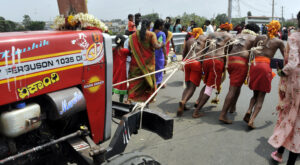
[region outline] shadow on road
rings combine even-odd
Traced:
[[[256,140],[259,141],[259,145],[255,148],[255,153],[263,158],[264,158],[268,161],[269,165],[278,165],[278,162],[274,161],[270,156],[266,156],[266,155],[270,155],[275,149],[270,145],[269,145],[267,141],[269,140],[265,137],[261,137]]]
[[[166,100],[157,105],[155,105],[165,113],[174,113],[176,114],[178,107],[178,103],[173,103],[172,104],[173,100],[177,100],[176,98],[170,97],[163,97],[165,100],[166,98]]]
[[[200,112],[204,112],[204,116],[197,119],[192,118],[192,115],[194,108],[192,108],[193,104],[192,105],[191,103],[186,106],[192,109],[188,111],[185,111],[182,117],[178,118],[178,120],[188,119],[191,120],[198,120],[199,124],[204,123],[206,123],[212,125],[221,125],[227,129],[224,129],[218,130],[218,132],[225,131],[228,129],[239,131],[244,131],[248,132],[251,130],[249,130],[247,125],[244,121],[240,120],[241,121],[235,121],[236,113],[230,114],[228,114],[228,119],[233,120],[233,124],[227,125],[229,124],[224,124],[219,121],[218,118],[220,114],[220,110],[215,107],[217,107],[216,105],[212,105],[206,106]],[[164,96],[165,101],[162,102],[157,105],[162,111],[168,114],[168,113],[175,114],[171,116],[176,117],[176,113],[178,108],[178,103],[174,103],[174,100],[176,100],[176,98],[169,96]],[[258,130],[266,128],[272,125],[274,123],[271,121],[266,121],[264,125],[256,127],[255,131],[256,130]]]
[[[173,87],[182,87],[183,85],[183,81],[174,81],[172,82],[167,84],[168,86]]]
[[[228,129],[239,131],[244,131],[248,132],[251,130],[249,130],[247,125],[244,121],[240,120],[241,121],[235,121],[234,119],[236,115],[237,114],[229,114],[228,117],[231,120],[233,120],[233,124],[224,124],[219,121],[218,118],[220,114],[220,111],[215,111],[211,110],[216,106],[207,106],[209,107],[204,107],[202,112],[204,112],[204,116],[199,118],[200,119],[195,119],[193,120],[198,120],[202,122],[200,123],[206,123],[212,125],[220,125],[226,128],[226,129],[221,129],[216,131],[219,132],[226,131],[227,128]],[[271,121],[266,121],[264,125],[258,127],[254,130],[258,130],[266,128],[272,125],[274,123]],[[187,113],[186,111],[183,117],[184,118],[189,119],[193,119],[192,117],[192,111],[188,111]]]
[[[278,165],[279,163],[271,158],[271,156],[267,156],[267,157],[264,155],[269,155],[274,151],[276,150],[268,143],[268,139],[265,137],[261,137],[256,140],[260,142],[260,143],[255,149],[255,153],[264,158],[268,161],[269,165]],[[288,159],[288,152],[289,154],[288,150],[285,150],[283,157],[283,160],[286,160]],[[297,161],[298,162],[300,160],[299,155]],[[284,163],[283,163],[281,164],[286,164]],[[282,161],[284,162],[286,161]]]

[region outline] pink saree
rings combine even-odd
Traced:
[[[300,153],[300,66],[299,61],[300,57],[300,32],[295,32],[289,37],[288,42],[287,52],[285,56],[288,57],[288,61],[283,70],[287,76],[281,78],[279,86],[279,103],[277,107],[277,110],[279,113],[278,119],[274,129],[273,135],[269,138],[269,142],[273,147],[278,148],[282,146],[291,151],[295,153]]]

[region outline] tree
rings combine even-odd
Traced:
[[[27,28],[28,30],[29,25],[30,27],[31,19],[29,15],[24,15],[23,17],[23,21],[22,22],[26,30]]]
[[[7,19],[6,21],[4,17],[0,17],[0,32],[7,32],[16,31],[17,27],[18,27],[18,23],[8,20]]]
[[[2,17],[0,17],[0,32],[5,32],[6,30],[5,19]]]
[[[157,13],[153,13],[151,14],[143,15],[141,18],[143,19],[141,20],[146,19],[152,22],[155,22],[155,20],[159,19],[159,14]]]
[[[23,18],[22,24],[24,25],[24,30],[33,30],[31,31],[38,30],[44,30],[45,26],[45,22],[41,21],[32,21],[29,15],[24,15]],[[18,30],[22,30],[23,28],[20,26],[19,25]]]
[[[292,26],[297,27],[297,22],[292,20],[288,20],[284,22],[284,26],[287,27],[288,27]]]
[[[31,21],[30,24],[27,29],[30,30],[34,31],[35,30],[44,30],[45,26],[45,22],[41,21]]]
[[[194,21],[198,27],[202,27],[203,26],[206,19],[207,18],[199,16],[194,13],[190,14],[187,14],[185,11],[182,16],[178,16],[175,18],[174,19],[173,23],[174,22],[175,24],[175,19],[181,19],[181,24],[184,26],[188,26],[190,25],[190,21]]]
[[[241,23],[241,22],[245,22],[245,17],[241,17],[243,18],[232,18],[232,23],[234,27]]]
[[[248,11],[247,14],[248,18],[250,16],[252,16],[252,15],[251,11]]]
[[[9,20],[6,20],[5,22],[6,32],[16,31],[15,30],[17,26],[17,23],[14,22]]]
[[[222,14],[218,14],[215,19],[215,25],[218,26],[221,24],[228,22],[229,19],[228,18],[226,14],[224,13]]]

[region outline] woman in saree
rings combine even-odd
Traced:
[[[155,71],[155,49],[159,49],[165,46],[163,44],[158,42],[155,33],[150,31],[150,21],[146,20],[143,20],[141,30],[138,30],[129,37],[129,43],[132,54],[132,60],[130,64],[129,75],[129,79],[145,75],[146,74],[151,73]],[[128,100],[138,102],[144,102],[153,94],[157,87],[156,84],[156,79],[154,74],[129,82],[128,95]]]
[[[155,70],[157,71],[163,69],[164,69],[164,67],[167,63],[167,61],[165,57],[166,53],[166,48],[165,47],[155,50]],[[154,24],[153,31],[156,35],[157,38],[160,43],[166,44],[166,36],[164,32],[162,31],[164,26],[164,23],[162,19],[157,19]],[[155,74],[156,79],[156,83],[158,87],[162,82],[163,78],[163,72],[159,72]]]
[[[277,122],[275,126],[273,134],[268,141],[273,147],[278,148],[276,151],[271,154],[271,157],[278,162],[282,162],[282,156],[285,149],[290,151],[288,160],[286,165],[294,165],[297,158],[300,152],[300,30],[296,31],[288,39],[287,50],[285,56],[285,62],[286,64],[283,69],[278,71],[278,73],[281,77],[279,88],[279,103],[277,107],[279,114]],[[297,16],[298,22],[298,28],[300,28],[300,11]]]

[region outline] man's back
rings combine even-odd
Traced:
[[[249,54],[250,53],[245,51],[248,50],[250,50],[252,47],[256,38],[256,36],[249,34],[238,34],[235,39],[236,40],[238,40],[238,42],[232,45],[232,49],[230,53],[230,54],[235,53],[237,53],[239,54],[234,55],[235,56],[239,56],[243,57],[248,58]],[[239,53],[238,52],[241,52]]]
[[[262,49],[255,50],[254,53],[255,56],[264,56],[269,58],[273,58],[278,48],[281,52],[283,56],[284,54],[284,45],[283,41],[277,38],[270,39],[270,38],[265,35],[259,35],[261,36],[257,36],[257,38],[255,40],[254,46],[262,46]]]
[[[220,56],[224,55],[224,51],[226,43],[232,38],[232,35],[226,32],[215,32],[211,34],[210,34],[207,39],[210,45],[208,50],[208,56]],[[209,52],[213,52],[211,53],[210,54]]]

